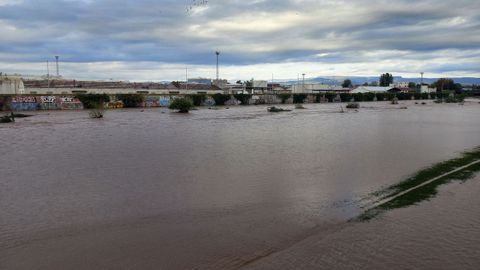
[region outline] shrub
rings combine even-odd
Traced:
[[[357,93],[353,94],[354,101],[357,102],[363,101],[363,93]]]
[[[0,123],[10,123],[15,121],[13,114],[13,113],[10,115],[5,115],[1,117],[0,118]]]
[[[290,110],[285,109],[274,107],[276,106],[274,106],[267,108],[267,111],[270,112],[277,112],[292,111]]]
[[[340,93],[340,97],[342,102],[350,102],[353,97],[353,95],[349,93]]]
[[[99,105],[104,105],[102,104],[107,103],[110,101],[110,97],[106,94],[79,94],[75,96],[75,97],[79,99],[85,108],[88,109],[98,108]]]
[[[296,104],[300,103],[304,103],[304,101],[307,97],[307,95],[305,94],[293,94],[293,103]]]
[[[218,93],[216,94],[215,94],[211,97],[215,100],[215,104],[218,105],[224,105],[226,101],[230,99],[230,95],[222,94]]]
[[[284,104],[285,104],[288,99],[293,95],[290,94],[285,93],[281,94],[276,95],[281,99],[281,103]],[[319,100],[318,97],[317,95],[317,100]]]
[[[377,101],[384,101],[386,97],[386,94],[384,93],[376,93]]]
[[[186,98],[177,98],[173,100],[169,106],[169,109],[176,110],[181,113],[188,113],[190,109],[191,109],[194,107],[190,99]]]
[[[132,108],[141,107],[143,102],[144,102],[144,96],[141,94],[119,94],[115,97],[119,100],[124,104],[124,107],[128,108]]]
[[[375,97],[375,94],[371,92],[367,92],[369,93],[364,93],[363,97],[363,101],[373,101]]]
[[[359,109],[360,107],[361,106],[357,103],[349,103],[346,107],[346,108],[351,109]]]
[[[252,96],[253,95],[247,94],[236,94],[235,93],[234,98],[240,101],[241,103],[241,105],[248,105],[250,100]]]
[[[196,95],[191,95],[191,96],[193,103],[194,106],[200,106],[204,103],[207,98],[208,97],[204,94],[194,94]]]
[[[396,96],[395,93],[387,93],[385,94],[388,101],[392,101]]]
[[[454,103],[463,102],[465,97],[465,96],[461,94],[458,94],[454,96],[450,96],[445,99],[445,102],[448,103]]]

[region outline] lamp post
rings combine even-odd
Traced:
[[[56,75],[58,79],[59,76],[59,56],[55,56],[56,62]]]
[[[219,79],[219,59],[220,51],[217,51],[215,52],[216,56],[216,78],[218,82]]]
[[[307,74],[303,73],[302,75],[303,79],[302,84],[302,93],[306,92],[305,91],[305,75]]]

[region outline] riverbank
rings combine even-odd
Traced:
[[[286,249],[262,259],[253,262],[240,269],[420,269],[478,269],[480,262],[480,215],[478,210],[480,187],[480,175],[464,183],[456,182],[440,187],[438,195],[434,198],[414,206],[388,211],[381,216],[368,222],[354,222],[331,233],[318,233]]]

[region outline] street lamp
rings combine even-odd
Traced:
[[[302,93],[305,93],[305,75],[307,74],[303,73],[302,75],[303,79],[302,84]]]
[[[215,52],[216,56],[216,78],[218,82],[219,79],[219,59],[220,51],[217,51]]]

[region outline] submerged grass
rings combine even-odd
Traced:
[[[384,190],[374,193],[374,195],[380,197],[379,201],[386,200],[386,202],[368,210],[358,217],[357,219],[362,221],[369,220],[381,213],[388,210],[410,206],[433,197],[437,194],[437,187],[455,180],[465,181],[473,177],[476,172],[480,171],[480,163],[476,163],[440,178],[430,183],[414,189],[402,195],[398,196],[399,194],[424,183],[434,178],[441,176],[458,168],[472,163],[473,162],[480,160],[480,146],[471,151],[464,152],[461,157],[449,160],[435,164],[428,168],[422,170],[407,179]],[[392,201],[387,199],[392,197]]]

